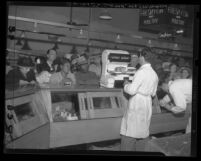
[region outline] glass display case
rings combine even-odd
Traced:
[[[89,119],[96,118],[114,117],[123,116],[123,104],[123,100],[121,92],[95,92],[77,91],[79,92],[71,91],[52,91],[50,92],[51,102],[51,106],[52,118],[53,122],[59,122],[73,120]]]
[[[5,103],[6,103],[5,118],[5,130],[6,142],[12,141],[12,140],[21,136],[37,128],[47,122],[48,122],[48,119],[43,108],[43,105],[37,100],[37,96],[36,98],[34,93],[29,95],[26,95],[18,97],[12,98],[7,99]]]
[[[72,120],[76,120],[80,119],[79,106],[78,100],[77,93],[71,93],[51,92],[52,110],[52,116],[53,122],[67,121]]]
[[[123,113],[125,106],[126,108],[124,100],[125,101],[121,92],[88,92],[84,93],[80,93],[79,95],[80,103],[81,118],[90,118],[88,119],[95,118],[116,117],[123,116]]]

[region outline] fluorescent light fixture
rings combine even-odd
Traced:
[[[109,13],[107,9],[106,9],[102,12],[101,13],[99,17],[100,19],[107,20],[111,20],[112,18],[112,17]]]
[[[25,50],[31,50],[31,49],[28,43],[28,40],[25,40],[24,43],[23,47],[20,49]]]
[[[16,43],[16,45],[17,45],[21,46],[22,44],[21,40],[19,38]]]
[[[37,32],[37,22],[34,22],[34,28],[33,32]]]
[[[53,48],[54,49],[56,50],[59,49],[58,44],[56,42]]]
[[[183,33],[184,32],[181,28],[180,30],[177,30],[176,33],[179,34]]]

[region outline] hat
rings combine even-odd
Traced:
[[[87,56],[81,55],[78,60],[78,65],[83,65],[88,63],[88,61],[86,57]]]
[[[17,65],[25,67],[33,67],[34,65],[34,64],[31,58],[24,57],[20,57],[18,60]]]
[[[192,73],[192,72],[191,68],[190,68],[186,66],[182,66],[184,67],[180,67],[179,72],[182,72],[183,70],[187,70],[190,76]]]
[[[72,60],[72,64],[83,65],[83,64],[87,64],[88,62],[87,58],[85,54],[81,54],[83,55],[76,55],[74,58],[74,56],[70,58],[72,58],[71,62]]]

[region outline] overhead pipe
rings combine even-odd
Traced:
[[[80,30],[80,28],[76,27],[72,27],[71,25],[63,24],[64,23],[59,23],[48,21],[34,19],[21,17],[12,16],[8,16],[8,19],[17,20],[25,21],[26,22],[30,22],[34,23],[47,25],[60,27],[64,27],[74,29]]]
[[[28,38],[15,37],[15,39],[26,40],[35,42],[50,43],[56,43],[49,40],[40,40],[36,39]],[[192,57],[189,55],[192,55],[192,53],[187,51],[178,50],[174,50],[170,49],[172,50],[166,48],[152,47],[152,49],[155,49],[166,50],[179,52],[190,53],[187,55],[182,55],[185,57]],[[67,45],[72,46],[74,45],[82,47],[87,47],[87,44],[81,44],[66,42],[57,42],[58,44],[63,45]],[[98,48],[105,49],[107,48],[99,45],[90,45],[90,48]],[[122,50],[126,50],[130,52],[135,52],[138,50],[129,50],[122,48],[120,49]],[[106,41],[107,43],[109,42],[113,44],[115,44],[115,42],[111,41]],[[137,47],[148,47],[145,45],[140,45]],[[128,45],[135,46],[135,44],[134,44],[130,44]],[[112,49],[116,49],[113,47],[109,48]],[[161,53],[157,53],[155,54],[159,54]],[[172,55],[171,53],[170,55]]]

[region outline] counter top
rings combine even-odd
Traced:
[[[51,85],[44,85],[40,87],[42,91],[43,90],[58,91],[63,91],[76,92],[80,91],[78,92],[121,92],[124,90],[120,88],[106,88],[95,86],[91,85],[93,86],[82,85],[78,86],[74,86],[70,87],[66,86],[65,87],[63,86],[53,85],[55,86]]]
[[[30,86],[17,89],[17,90],[12,91],[6,90],[5,93],[6,99],[10,99],[20,97],[27,95],[31,95],[40,90],[48,90],[53,92],[60,91],[77,92],[121,92],[124,90],[120,88],[105,88],[94,86],[84,86],[86,85],[70,87],[52,86],[48,84],[43,84],[43,85],[31,87]]]
[[[24,88],[20,88],[16,90],[10,91],[12,90],[5,90],[5,97],[6,99],[10,99],[24,96],[33,94],[40,89],[37,87],[22,87]]]

